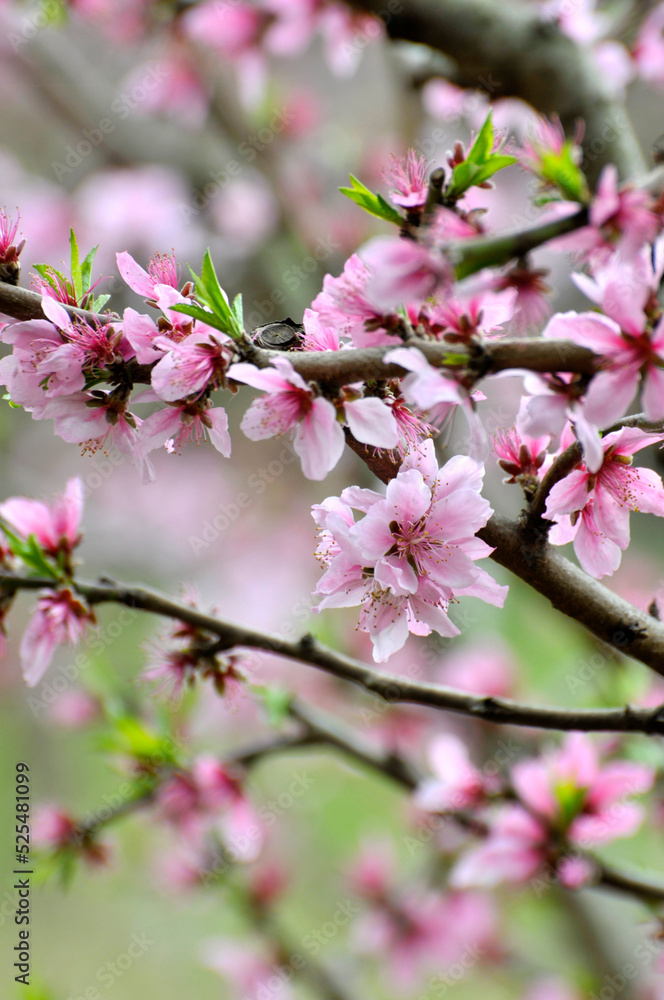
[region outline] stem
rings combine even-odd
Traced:
[[[111,602],[185,622],[219,638],[214,651],[242,648],[257,649],[309,665],[354,684],[390,703],[413,703],[469,716],[489,722],[563,731],[664,733],[664,706],[649,708],[572,709],[525,705],[508,699],[473,695],[443,686],[389,676],[367,665],[322,646],[309,634],[297,642],[291,642],[209,616],[142,588],[131,588],[111,583],[94,585],[75,581],[71,586],[92,605]],[[589,612],[601,615],[605,606],[613,611],[614,627],[597,628],[596,634],[648,665],[651,658],[664,670],[664,625],[607,591],[557,554],[551,554],[548,558],[534,557],[534,565],[542,564],[545,589],[551,581],[574,603],[575,614],[582,623],[587,616],[576,606],[582,601]],[[481,533],[488,542],[507,530],[509,541],[509,558],[503,564],[521,559],[530,574],[532,568],[517,527],[503,519],[490,531],[494,518]],[[22,577],[0,573],[0,588],[9,593],[23,589],[53,589],[54,580]],[[639,631],[642,620],[648,632],[643,636]]]

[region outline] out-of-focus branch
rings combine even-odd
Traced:
[[[77,582],[70,584],[91,605],[115,603],[187,623],[218,639],[208,652],[220,652],[236,648],[258,649],[315,667],[358,686],[390,703],[410,703],[428,706],[496,723],[560,730],[664,733],[664,708],[584,709],[554,708],[524,705],[507,699],[472,695],[439,685],[423,683],[389,675],[325,647],[308,634],[296,643],[218,619],[144,589],[107,582],[96,584]],[[558,554],[546,551],[531,558],[517,525],[495,516],[481,534],[485,541],[501,546],[500,562],[517,572],[558,607],[615,647],[652,667],[657,673],[664,673],[664,625],[602,587]],[[53,588],[54,580],[22,577],[0,573],[0,591],[8,594],[23,589]]]
[[[596,180],[603,166],[610,162],[615,163],[622,178],[632,178],[644,170],[644,160],[631,124],[623,106],[610,93],[591,53],[562,33],[555,23],[544,21],[536,10],[527,5],[499,4],[489,0],[413,0],[400,6],[398,12],[386,14],[384,0],[350,0],[352,7],[383,17],[389,37],[423,44],[437,49],[454,59],[465,86],[481,86],[492,98],[510,96],[522,98],[543,114],[558,114],[567,131],[573,131],[577,119],[583,119],[586,126],[584,141],[586,160],[584,166],[592,183]]]

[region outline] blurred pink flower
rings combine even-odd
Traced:
[[[213,830],[221,837],[226,850],[234,860],[249,863],[257,858],[263,846],[265,834],[264,824],[243,793],[239,782],[214,756],[202,755],[195,760],[190,771],[178,772],[158,789],[157,802],[162,813],[193,845],[202,844],[206,832]]]
[[[47,670],[57,646],[69,642],[76,645],[85,634],[88,626],[96,622],[93,612],[68,588],[63,588],[57,591],[47,592],[40,597],[21,640],[20,653],[24,677],[28,686],[33,687],[37,684]]]
[[[367,300],[380,310],[389,310],[405,304],[420,304],[435,292],[450,287],[452,278],[452,269],[449,261],[439,249],[427,247],[410,239],[384,236],[372,239],[360,250],[360,256],[372,273],[366,285]]]
[[[651,767],[626,761],[614,761],[601,766],[596,747],[586,734],[571,732],[560,748],[536,759],[522,761],[512,768],[512,781],[519,803],[503,806],[491,822],[488,837],[478,846],[463,854],[457,862],[450,878],[450,884],[461,888],[494,886],[502,882],[522,882],[530,878],[547,862],[555,865],[561,882],[573,889],[585,883],[595,875],[592,860],[560,848],[561,838],[573,849],[591,847],[634,834],[643,819],[643,809],[627,799],[651,789],[656,774]]]
[[[77,688],[62,692],[48,708],[47,715],[50,722],[67,729],[77,729],[84,728],[100,720],[103,715],[103,706],[99,699],[89,692],[81,688]]]
[[[513,694],[515,679],[514,661],[508,649],[501,644],[497,637],[492,637],[491,641],[478,641],[447,652],[437,673],[437,680],[441,683],[467,692],[496,697],[508,697]]]
[[[290,979],[293,974],[291,969],[282,968],[277,954],[268,955],[260,954],[256,949],[240,940],[230,940],[225,938],[207,940],[201,950],[202,958],[205,965],[220,974],[231,986],[232,996],[239,1000],[257,997],[270,996],[275,993],[275,980],[278,1000],[294,1000],[295,995],[290,984]]]
[[[0,504],[0,517],[7,522],[15,533],[26,540],[33,535],[46,553],[54,558],[63,555],[67,561],[81,540],[80,528],[83,509],[83,488],[81,480],[77,477],[69,480],[64,494],[49,504],[27,498],[17,497],[11,498]]]
[[[390,192],[391,200],[397,205],[411,211],[415,209],[423,209],[428,195],[428,185],[427,176],[428,164],[424,157],[410,149],[405,158],[399,159],[392,154],[390,166],[383,173],[384,179],[395,187]]]
[[[465,744],[452,734],[442,734],[433,738],[428,749],[428,757],[433,776],[426,778],[419,786],[414,794],[413,803],[416,807],[425,811],[437,813],[475,808],[482,803],[485,797],[485,782],[481,773],[471,762]]]
[[[659,3],[648,15],[642,23],[638,37],[632,53],[639,75],[645,80],[657,85],[664,86],[664,4]]]
[[[397,317],[385,317],[375,304],[369,301],[367,294],[367,286],[371,277],[371,272],[358,255],[352,254],[345,263],[343,273],[337,277],[327,274],[323,281],[323,289],[313,301],[311,308],[317,314],[322,325],[336,330],[340,337],[350,337],[355,347],[362,348],[388,343],[394,343],[395,338],[390,335],[385,325]]]

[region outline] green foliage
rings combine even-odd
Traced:
[[[9,548],[12,554],[23,562],[25,566],[32,571],[31,575],[45,576],[55,579],[60,579],[62,574],[47,557],[34,535],[29,535],[27,540],[15,535],[6,525],[1,525],[2,532],[5,536]]]
[[[166,732],[157,732],[150,728],[143,720],[119,707],[116,713],[109,713],[110,732],[101,738],[100,742],[103,749],[133,759],[143,767],[151,770],[162,767],[173,767],[178,764],[177,745],[173,737]],[[136,789],[137,795],[145,792],[144,783]]]
[[[70,228],[71,267],[71,278],[67,278],[63,273],[51,265],[45,264],[35,264],[34,268],[56,293],[62,289],[66,290],[68,297],[83,307],[99,313],[111,297],[107,294],[96,297],[92,295],[93,285],[91,281],[92,267],[98,246],[93,247],[81,262],[77,240],[74,230]]]
[[[494,142],[494,135],[491,112],[489,113],[464,161],[454,167],[451,180],[445,191],[445,200],[456,201],[471,187],[481,184],[493,176],[497,171],[516,162],[516,157],[498,152],[493,152]]]
[[[360,181],[354,175],[350,174],[351,187],[339,187],[340,192],[349,198],[370,214],[385,221],[401,226],[405,219],[379,194],[374,194]]]
[[[195,281],[197,298],[208,308],[203,308],[199,305],[179,303],[173,306],[174,310],[199,320],[225,333],[235,340],[240,340],[245,336],[241,295],[237,295],[231,305],[225,292],[221,287],[211,257],[209,249],[206,249],[200,277],[190,268],[191,273]]]
[[[579,165],[575,160],[575,151],[576,147],[572,140],[567,139],[564,143],[560,152],[547,151],[541,155],[540,177],[559,191],[563,198],[583,204],[588,204],[590,200],[590,191],[585,177]]]
[[[293,697],[292,693],[279,685],[270,685],[266,686],[252,685],[252,691],[261,699],[271,726],[279,728],[289,716],[290,705]]]

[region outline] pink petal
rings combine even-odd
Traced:
[[[664,369],[652,366],[650,366],[644,379],[642,390],[642,405],[647,418],[654,421],[664,418]]]
[[[128,285],[134,291],[141,295],[151,298],[154,296],[154,282],[149,275],[133,258],[127,251],[116,253],[116,258],[118,269],[123,279]]]
[[[332,403],[322,397],[316,397],[312,403],[311,410],[298,426],[294,438],[294,449],[300,458],[304,475],[310,479],[320,481],[335,467],[342,455],[345,445],[345,437],[336,416],[336,410]]]
[[[231,440],[228,431],[228,417],[224,408],[220,407],[216,407],[207,411],[206,415],[212,426],[208,428],[211,442],[216,449],[225,457],[230,457],[231,451]]]
[[[346,404],[344,410],[347,422],[353,436],[362,443],[381,448],[391,449],[396,447],[399,442],[399,433],[396,420],[389,406],[376,397],[366,397]]]
[[[511,777],[515,790],[521,801],[537,814],[548,819],[552,818],[557,814],[558,806],[551,788],[551,780],[549,770],[545,763],[539,760],[527,760],[517,764],[512,768]]]

